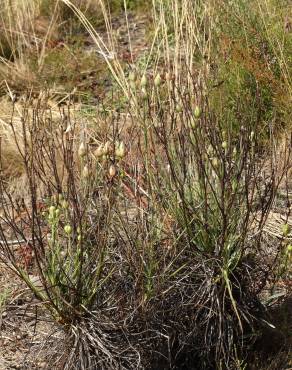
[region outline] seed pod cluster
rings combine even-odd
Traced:
[[[110,156],[117,159],[122,159],[125,157],[126,153],[126,149],[125,145],[123,141],[119,142],[117,141],[114,145],[110,142],[108,141],[104,144],[100,144],[97,148],[93,153],[97,160],[102,158],[104,159],[109,156]]]

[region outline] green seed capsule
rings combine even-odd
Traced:
[[[288,235],[290,231],[290,226],[288,224],[284,224],[282,227],[282,230],[283,236],[288,236]]]
[[[133,71],[129,73],[129,79],[131,82],[135,82],[136,78],[136,76],[134,72]]]
[[[69,225],[65,225],[64,228],[65,233],[68,235],[72,232],[72,227]]]
[[[158,87],[161,85],[162,81],[160,74],[158,73],[155,78],[154,80],[154,84],[157,88]]]
[[[196,121],[192,118],[191,117],[190,123],[190,127],[194,129],[195,129],[197,125]]]
[[[111,145],[109,141],[107,141],[103,147],[103,155],[106,156],[109,154],[111,147]]]
[[[199,118],[201,115],[201,110],[199,106],[196,106],[194,110],[194,114],[195,118]]]
[[[112,165],[109,167],[109,171],[108,171],[110,178],[113,178],[116,174],[117,173],[116,169],[114,165]]]
[[[125,172],[122,168],[120,171],[120,177],[122,180],[125,176]]]
[[[236,191],[238,187],[238,183],[237,180],[233,179],[235,180],[232,180],[232,189],[234,193]]]
[[[131,89],[134,90],[136,89],[136,82],[134,81],[130,81],[129,86],[130,84]]]
[[[50,215],[54,215],[54,213],[56,209],[56,207],[54,206],[50,206],[49,209],[49,213]]]
[[[227,149],[228,143],[225,141],[222,142],[222,147],[223,149]]]
[[[144,87],[143,89],[142,87],[141,92],[143,100],[147,100],[147,91]]]
[[[210,144],[207,149],[207,153],[208,155],[212,155],[213,153],[213,146]]]
[[[61,206],[63,209],[67,209],[68,207],[68,202],[65,200],[64,200],[61,202]]]
[[[215,157],[213,157],[212,162],[213,167],[216,167],[214,168],[218,167],[219,163],[218,159]]]
[[[99,158],[102,157],[103,153],[103,145],[101,144],[94,152],[95,157]]]
[[[82,176],[85,180],[86,179],[88,178],[90,173],[89,170],[88,165],[85,165],[83,168],[82,172]]]
[[[116,157],[120,158],[120,159],[124,158],[125,154],[125,144],[122,142],[118,144],[116,148],[115,153]]]
[[[78,154],[81,158],[85,156],[86,154],[86,148],[84,142],[82,142],[79,147],[78,152]]]
[[[51,197],[51,201],[54,205],[55,204],[58,202],[58,194],[53,194]]]
[[[141,88],[145,88],[147,85],[148,81],[146,75],[144,74],[141,79],[140,84]]]

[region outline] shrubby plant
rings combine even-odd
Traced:
[[[212,63],[213,8],[211,2],[197,2],[193,13],[193,1],[174,2],[153,1],[154,37],[151,49],[144,64],[140,61],[128,71],[115,55],[116,38],[110,31],[110,24],[106,8],[102,8],[109,34],[109,45],[105,45],[99,34],[75,4],[64,0],[88,31],[105,61],[120,92],[115,92],[113,100],[97,107],[95,121],[85,123],[83,116],[74,116],[70,107],[60,108],[57,119],[42,97],[37,98],[33,105],[29,94],[20,115],[21,128],[17,129],[12,116],[9,126],[27,178],[28,196],[24,199],[14,199],[2,173],[0,181],[2,198],[0,259],[23,279],[63,331],[66,339],[60,346],[60,355],[47,366],[69,369],[172,369],[196,367],[202,369],[244,369],[247,350],[265,325],[272,327],[262,296],[265,290],[289,273],[290,249],[289,210],[280,237],[274,239],[272,249],[267,240],[265,228],[281,181],[288,173],[291,154],[287,144],[282,161],[274,162],[274,136],[263,142],[261,120],[250,119],[253,114],[240,104],[231,107],[222,99],[219,111],[214,103],[214,86],[210,86]],[[32,266],[22,266],[10,244],[10,239],[29,246],[34,254]],[[18,111],[13,100],[13,116]],[[220,108],[228,110],[226,115],[220,113]],[[120,98],[121,103],[116,109],[115,102]]]
[[[267,247],[264,242],[264,226],[269,215],[276,191],[283,175],[288,170],[288,162],[281,164],[281,168],[270,167],[263,178],[265,162],[259,159],[257,128],[252,124],[243,121],[238,133],[228,127],[227,123],[219,121],[211,110],[207,99],[199,95],[195,99],[187,94],[183,95],[173,82],[171,88],[173,94],[163,101],[154,81],[153,93],[149,89],[146,102],[143,98],[141,123],[145,145],[144,161],[146,177],[150,186],[152,207],[156,203],[162,218],[170,220],[171,228],[164,231],[175,254],[169,265],[165,265],[163,275],[165,282],[174,295],[180,294],[180,299],[174,300],[173,310],[179,309],[170,321],[191,329],[181,339],[181,350],[188,348],[196,348],[202,355],[202,367],[207,366],[208,360],[214,359],[217,365],[230,368],[236,363],[241,345],[246,344],[246,339],[253,336],[253,330],[262,323],[265,317],[265,309],[260,300],[260,293],[270,279],[277,264],[277,255],[270,256],[270,266],[266,265]],[[179,312],[184,312],[183,318],[188,324],[179,322]],[[279,241],[275,250],[281,251],[281,242]],[[179,286],[180,293],[175,292],[175,285]],[[211,360],[209,366],[216,366]]]
[[[269,322],[260,295],[273,276],[279,276],[280,269],[286,268],[288,259],[281,263],[282,245],[281,239],[271,255],[264,241],[264,228],[280,181],[287,168],[288,160],[277,169],[273,163],[264,176],[265,161],[258,158],[257,132],[244,121],[238,133],[226,130],[226,124],[219,121],[209,107],[207,98],[199,94],[194,98],[177,89],[174,82],[166,88],[166,82],[155,83],[156,78],[148,80],[144,96],[137,89],[134,109],[131,100],[128,108],[132,112],[130,129],[118,130],[119,115],[99,113],[109,123],[107,131],[100,132],[98,127],[80,128],[66,109],[60,111],[59,125],[55,125],[50,112],[37,105],[30,114],[23,110],[21,135],[16,135],[12,122],[11,128],[26,171],[29,197],[21,202],[14,200],[2,177],[1,183],[3,216],[1,230],[1,260],[22,278],[67,334],[66,350],[62,358],[65,368],[158,368],[176,368],[180,366],[191,366],[195,362],[202,368],[235,368],[244,358],[245,350],[253,341],[256,329]],[[9,243],[10,237],[30,246],[34,256],[33,274],[19,263]],[[287,237],[290,228],[284,225],[283,232]],[[41,284],[34,279],[36,273]],[[166,98],[168,91],[174,92]]]

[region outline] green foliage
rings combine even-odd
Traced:
[[[213,59],[216,66],[214,76],[215,82],[209,83],[215,86],[210,93],[215,97],[213,105],[216,110],[221,106],[224,113],[239,127],[243,116],[256,123],[261,123],[256,126],[261,128],[264,141],[269,133],[267,123],[272,121],[278,129],[283,127],[283,122],[289,126],[289,109],[286,102],[291,91],[291,80],[289,83],[289,56],[286,51],[291,49],[291,36],[284,30],[285,18],[285,8],[287,11],[287,3],[269,1],[264,4],[256,1],[236,1],[231,4],[224,4],[218,8],[218,18],[216,25],[214,51]]]

